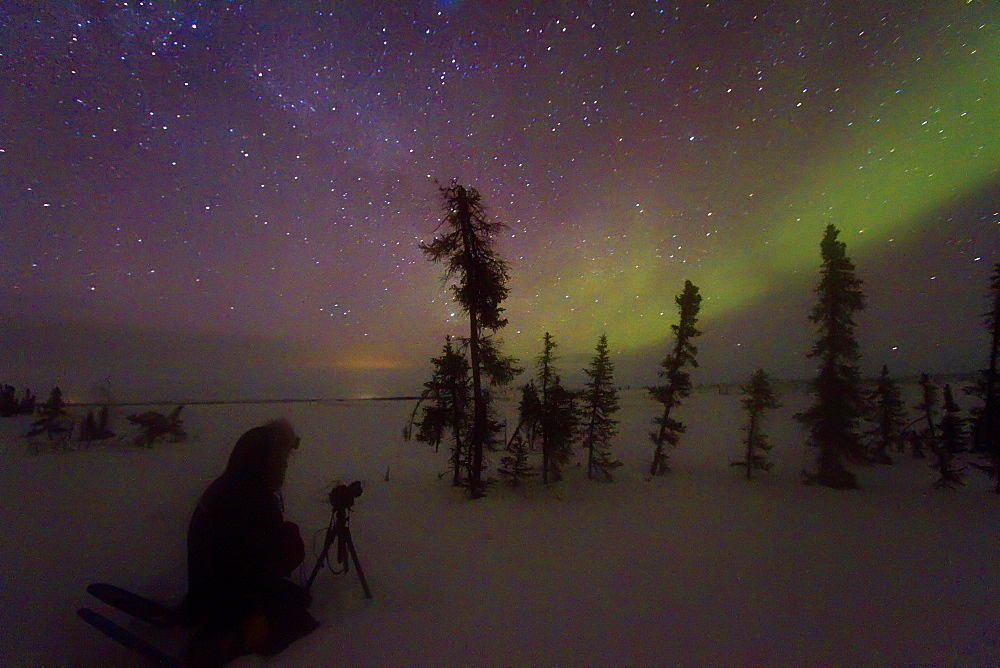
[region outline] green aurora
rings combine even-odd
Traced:
[[[640,211],[629,224],[627,238],[618,252],[598,259],[582,259],[567,250],[545,262],[561,269],[555,285],[526,297],[534,301],[533,314],[547,314],[547,320],[529,316],[530,325],[513,329],[530,336],[516,343],[519,354],[533,355],[535,334],[551,328],[566,353],[583,354],[590,350],[601,332],[607,332],[614,347],[625,352],[657,344],[669,336],[669,325],[677,319],[673,298],[688,277],[699,287],[705,299],[700,320],[703,327],[744,310],[781,288],[800,286],[810,290],[818,268],[820,238],[827,223],[836,224],[852,258],[861,263],[891,243],[905,243],[908,233],[997,178],[1000,161],[1000,86],[996,85],[1000,63],[1000,40],[994,38],[963,45],[964,57],[941,58],[933,68],[918,61],[901,78],[912,85],[877,90],[867,96],[868,113],[857,116],[871,119],[866,128],[848,127],[813,164],[803,166],[796,187],[774,198],[752,229],[731,231],[718,242],[707,259],[676,263],[663,248],[663,233],[652,226],[653,215]],[[521,313],[515,304],[508,311]],[[516,287],[511,299],[517,304]]]

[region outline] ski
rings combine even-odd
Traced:
[[[87,586],[87,592],[103,602],[129,615],[159,628],[168,629],[177,626],[180,621],[180,615],[175,611],[161,604],[111,584],[107,583],[93,583]]]
[[[172,668],[180,668],[181,662],[177,659],[167,654],[149,642],[139,637],[120,625],[89,608],[84,607],[77,610],[77,614],[84,620],[112,639],[126,647],[137,651],[144,656],[162,666]]]

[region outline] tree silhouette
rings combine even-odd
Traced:
[[[468,446],[471,427],[471,384],[469,364],[466,358],[454,345],[450,336],[446,340],[441,356],[432,359],[433,372],[431,380],[424,383],[425,389],[412,415],[410,424],[404,431],[404,439],[409,440],[414,422],[417,428],[416,439],[434,446],[436,451],[449,431],[451,435],[452,447],[450,460],[453,486],[461,485],[463,469],[466,476],[470,476],[471,456]],[[420,417],[416,417],[420,409]]]
[[[30,438],[43,434],[50,440],[56,442],[57,447],[68,450],[68,442],[72,435],[75,425],[73,419],[67,415],[66,406],[61,389],[57,386],[52,389],[46,402],[39,405],[37,419],[32,422],[25,437]]]
[[[102,401],[101,407],[96,414],[90,409],[80,426],[79,440],[88,443],[95,440],[106,440],[114,437],[115,433],[110,427],[110,413],[112,393],[110,376],[94,389]]]
[[[921,389],[921,401],[916,405],[917,410],[921,413],[926,425],[923,431],[923,436],[933,447],[937,440],[937,434],[935,428],[935,424],[934,413],[937,407],[937,389],[930,380],[930,376],[926,373],[922,373],[919,381],[919,385]]]
[[[946,384],[943,393],[943,415],[940,425],[941,441],[931,440],[931,449],[937,458],[933,466],[938,472],[939,478],[934,484],[934,488],[953,488],[956,484],[964,485],[961,469],[954,468],[954,454],[962,449],[962,440],[964,436],[963,422],[959,415],[960,409],[954,400],[950,385]]]
[[[609,481],[613,480],[612,471],[622,465],[622,461],[614,460],[610,453],[610,441],[616,435],[618,421],[613,417],[619,409],[618,391],[614,383],[614,365],[610,358],[606,333],[599,338],[590,367],[584,370],[588,379],[581,397],[583,404],[583,431],[582,438],[583,446],[587,453],[587,469],[589,479],[595,479],[599,474]]]
[[[988,369],[981,369],[975,375],[972,384],[963,388],[964,394],[976,398],[980,403],[971,405],[969,410],[970,419],[971,452],[989,455],[986,431],[987,425],[985,400],[987,396]],[[992,475],[992,463],[985,465],[972,464]]]
[[[747,480],[752,480],[754,470],[770,471],[771,465],[765,454],[773,448],[762,428],[764,413],[781,406],[768,374],[762,369],[758,369],[751,377],[747,384],[741,387],[743,395],[741,402],[747,413],[746,435],[744,440],[745,450],[744,460],[731,462],[730,466],[745,466]]]
[[[658,375],[667,382],[649,390],[651,397],[663,405],[663,415],[653,421],[660,428],[649,435],[655,447],[650,467],[650,475],[662,475],[670,471],[668,455],[665,450],[665,445],[676,446],[680,436],[686,429],[684,423],[670,416],[672,409],[682,404],[682,399],[690,395],[691,387],[690,374],[684,369],[689,366],[697,368],[697,348],[691,341],[702,333],[695,328],[702,299],[696,286],[686,279],[682,293],[675,298],[680,314],[679,324],[670,326],[675,336],[673,348],[661,365],[663,369]]]
[[[440,187],[444,217],[438,228],[440,235],[429,243],[421,243],[420,248],[431,261],[445,264],[445,281],[453,280],[452,291],[454,298],[469,317],[469,336],[467,340],[473,399],[473,415],[468,447],[471,455],[468,479],[470,493],[474,498],[482,496],[486,490],[482,476],[484,465],[484,451],[495,438],[496,423],[491,418],[491,386],[506,386],[520,371],[515,360],[501,353],[495,334],[507,324],[502,305],[508,294],[508,271],[506,262],[493,249],[493,238],[505,226],[490,219],[475,188],[466,188],[453,181],[449,185]]]
[[[884,364],[876,384],[867,397],[869,412],[868,418],[874,425],[866,434],[874,440],[874,453],[872,457],[876,463],[892,464],[889,448],[893,445],[902,452],[903,430],[906,424],[905,406],[898,384],[890,377],[888,367]]]
[[[183,421],[180,417],[184,404],[177,406],[165,415],[155,411],[149,411],[139,414],[134,414],[127,416],[127,420],[138,427],[138,431],[133,440],[134,445],[152,448],[159,438],[174,443],[186,441],[188,435],[183,426]]]
[[[943,414],[939,424],[941,445],[952,454],[956,454],[965,451],[965,420],[960,416],[961,408],[954,399],[953,393],[950,384],[945,384],[943,392],[943,402],[942,406]]]
[[[498,468],[498,472],[508,478],[509,483],[515,487],[525,478],[535,475],[534,469],[529,462],[529,455],[535,446],[536,434],[540,428],[541,418],[541,401],[532,379],[521,388],[522,396],[518,406],[519,421],[506,447],[506,454],[501,458]]]
[[[534,476],[534,470],[529,461],[529,447],[523,434],[517,433],[512,438],[507,445],[506,454],[501,458],[497,469],[499,473],[507,478],[510,485],[515,488],[526,478]]]
[[[115,433],[110,427],[110,408],[108,404],[103,404],[96,415],[93,410],[89,410],[86,416],[80,426],[79,441],[89,443],[96,440],[105,440],[114,437]]]
[[[536,445],[537,435],[541,425],[542,405],[534,380],[530,379],[522,388],[522,396],[518,407],[519,423],[515,433],[519,431],[523,434],[525,442],[529,449],[534,449]]]
[[[570,460],[577,435],[579,416],[574,394],[563,387],[559,373],[555,365],[557,358],[555,351],[557,345],[550,333],[546,332],[543,339],[543,350],[536,359],[536,382],[540,404],[539,427],[542,449],[542,477],[545,484],[559,481],[562,477],[562,469]]]
[[[987,328],[990,333],[990,346],[988,363],[986,373],[984,404],[979,438],[991,456],[992,464],[992,475],[996,480],[996,493],[1000,495],[1000,377],[998,377],[998,356],[1000,356],[1000,262],[998,262],[991,280],[990,287],[992,306],[991,310],[985,314]]]
[[[858,487],[855,475],[845,467],[845,460],[861,461],[863,456],[857,425],[863,409],[860,374],[858,369],[859,349],[854,332],[854,314],[865,307],[865,297],[861,290],[862,281],[856,277],[854,264],[846,255],[846,244],[838,240],[839,230],[832,224],[827,226],[821,245],[821,266],[819,283],[815,290],[818,300],[809,317],[810,322],[817,326],[819,337],[808,357],[818,359],[820,364],[817,378],[811,384],[811,392],[815,397],[815,404],[799,417],[809,429],[811,444],[819,448],[816,472],[805,472],[806,481],[838,489],[852,489]]]

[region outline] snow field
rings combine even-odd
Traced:
[[[448,454],[400,437],[413,402],[384,401],[188,406],[183,414],[190,441],[143,450],[112,441],[83,451],[27,453],[24,418],[1,421],[0,526],[4,526],[0,664],[7,666],[77,666],[142,665],[135,657],[77,619],[75,609],[86,604],[121,620],[83,592],[89,581],[110,581],[171,604],[184,596],[185,525],[199,493],[223,470],[230,447],[244,430],[278,415],[290,418],[303,439],[291,462],[285,488],[286,516],[300,524],[308,547],[320,547],[330,513],[325,497],[333,481],[366,483],[352,515],[352,533],[375,600],[366,601],[355,574],[320,573],[313,587],[314,613],[324,626],[272,660],[242,659],[237,664],[287,666],[368,665],[759,665],[986,664],[1000,662],[996,605],[1000,588],[1000,504],[985,476],[969,469],[966,488],[935,492],[928,462],[898,456],[896,466],[857,469],[862,490],[843,492],[801,485],[799,472],[814,457],[792,415],[809,404],[803,393],[785,390],[784,407],[767,415],[765,429],[774,443],[775,471],[749,483],[727,462],[741,455],[742,414],[737,390],[725,395],[708,388],[693,393],[678,415],[689,427],[672,456],[673,474],[648,481],[646,471],[652,451],[647,435],[658,408],[640,389],[624,392],[615,455],[625,462],[612,484],[587,481],[582,468],[569,468],[564,482],[545,490],[535,478],[520,490],[495,485],[485,500],[469,501],[436,474],[446,472]],[[179,653],[183,637],[130,622],[128,627]],[[127,432],[123,416],[135,409],[117,408],[115,427]],[[304,582],[314,563],[310,554],[298,576]]]

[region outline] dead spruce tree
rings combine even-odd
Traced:
[[[861,290],[862,281],[856,277],[854,264],[846,255],[846,244],[838,240],[839,230],[832,224],[827,226],[821,245],[821,264],[819,285],[814,289],[819,298],[809,317],[810,322],[817,326],[819,338],[808,356],[819,360],[818,375],[809,388],[816,399],[814,405],[798,417],[809,429],[810,444],[819,449],[815,472],[804,472],[806,482],[838,489],[853,489],[858,487],[856,476],[846,468],[845,461],[863,461],[863,453],[857,426],[864,407],[858,363],[860,357],[858,344],[854,331],[855,325],[854,314],[865,307],[865,297]]]
[[[664,384],[649,389],[650,396],[663,405],[663,415],[653,421],[659,428],[649,435],[655,447],[650,467],[650,475],[662,475],[670,471],[669,456],[665,450],[665,445],[676,446],[687,426],[671,416],[672,409],[681,405],[683,399],[690,395],[692,385],[689,373],[685,370],[688,366],[697,368],[697,348],[692,341],[702,333],[695,327],[702,299],[696,286],[686,279],[682,293],[675,298],[680,314],[679,323],[671,326],[674,336],[674,346],[661,365],[664,369],[658,373]]]
[[[498,423],[491,416],[492,388],[507,386],[520,371],[515,359],[502,354],[496,335],[507,323],[502,305],[508,294],[508,264],[494,251],[494,236],[505,226],[489,218],[476,188],[466,188],[453,181],[449,185],[440,187],[444,216],[437,230],[439,236],[429,243],[421,243],[420,248],[431,261],[445,265],[445,281],[454,280],[451,293],[469,319],[469,335],[463,347],[468,354],[473,396],[472,423],[467,445],[470,460],[467,482],[472,498],[478,498],[486,492],[482,474],[484,467],[484,452],[497,439]]]
[[[747,480],[751,480],[755,470],[769,471],[772,467],[766,455],[773,447],[763,429],[763,419],[766,411],[781,407],[778,396],[767,373],[762,369],[758,369],[751,377],[747,384],[741,387],[743,396],[741,402],[747,414],[747,424],[744,441],[745,449],[744,460],[731,462],[731,466],[745,466]]]
[[[620,407],[618,392],[614,382],[614,365],[610,358],[606,333],[599,338],[590,367],[584,370],[588,379],[581,397],[583,406],[582,427],[582,444],[587,454],[587,474],[589,479],[596,479],[599,475],[609,482],[613,479],[612,472],[622,465],[622,461],[615,460],[610,453],[610,442],[617,433],[618,420],[613,419]]]

